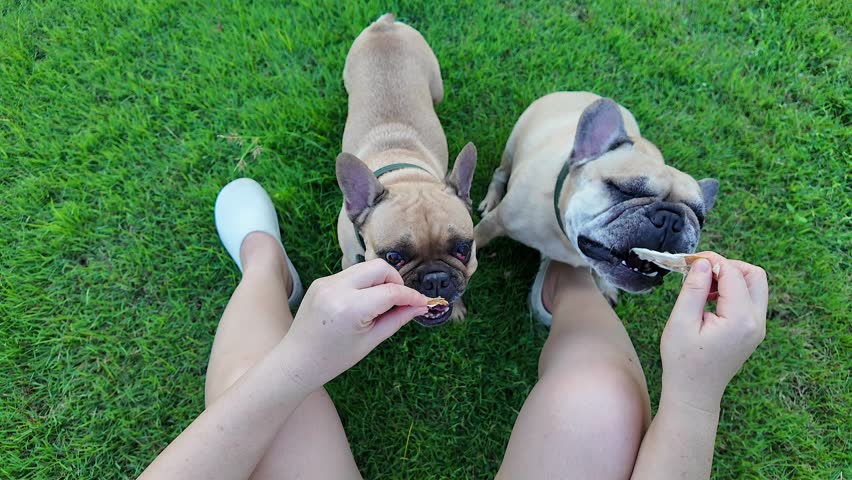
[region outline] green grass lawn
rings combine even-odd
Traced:
[[[341,199],[333,173],[347,110],[341,72],[350,42],[379,14],[390,10],[422,32],[441,61],[446,95],[438,109],[453,154],[472,139],[480,152],[473,199],[481,199],[515,120],[532,100],[554,90],[590,90],[625,104],[671,164],[697,177],[718,177],[723,191],[706,224],[702,247],[765,266],[772,288],[767,338],[727,390],[716,445],[714,479],[835,479],[852,477],[852,413],[849,252],[852,241],[850,34],[852,3],[841,1],[740,2],[590,1],[579,5],[513,1],[460,5],[456,2],[254,2],[100,1],[38,2],[1,0],[0,7],[0,461],[1,478],[123,478],[136,476],[202,409],[204,372],[217,320],[240,276],[216,237],[211,210],[218,188],[240,175],[256,178],[273,195],[290,254],[307,282],[340,269],[334,225]],[[469,292],[470,320],[434,330],[411,325],[328,387],[343,418],[358,463],[367,478],[486,478],[495,474],[516,415],[535,380],[537,357],[547,334],[526,312],[526,294],[537,265],[537,254],[504,238],[483,252]],[[649,295],[624,295],[617,308],[643,361],[654,404],[660,393],[659,337],[680,283],[675,275]],[[242,146],[219,137],[237,133],[247,140]]]

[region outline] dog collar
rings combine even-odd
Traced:
[[[387,165],[378,169],[373,172],[377,179],[386,174],[395,171],[410,168],[418,169],[431,174],[428,170],[419,165],[408,163],[396,163],[394,164]],[[362,254],[356,255],[356,263],[360,263],[365,261],[366,246],[365,241],[358,228],[353,224],[357,240],[364,253]]]
[[[555,214],[561,230],[567,238],[568,234],[565,228],[563,217],[559,208],[559,199],[560,199],[564,183],[570,171],[570,162],[566,160],[557,177],[554,192],[553,201]]]

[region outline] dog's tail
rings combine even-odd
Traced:
[[[392,28],[396,20],[395,15],[389,12],[383,15],[376,20],[371,26],[370,30],[375,31],[384,31],[388,30]]]

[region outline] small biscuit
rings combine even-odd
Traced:
[[[669,270],[685,274],[689,273],[689,266],[694,262],[702,258],[707,258],[697,254],[674,254],[666,252],[660,252],[642,248],[634,248],[630,250],[637,255],[642,260],[651,262],[660,267]],[[718,275],[720,268],[720,264],[715,264],[712,268],[713,275]]]
[[[427,302],[427,306],[431,308],[431,307],[440,306],[447,306],[450,304],[444,298],[440,297],[435,297],[437,298],[430,298]]]

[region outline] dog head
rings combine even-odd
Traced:
[[[418,323],[429,326],[441,324],[450,318],[454,302],[460,299],[477,267],[471,212],[470,190],[476,163],[476,149],[471,142],[458,155],[451,173],[444,179],[432,181],[395,182],[385,188],[363,161],[348,153],[338,155],[336,167],[337,179],[344,196],[345,209],[349,218],[364,238],[366,248],[365,259],[382,258],[399,271],[406,285],[430,297],[443,297],[451,304],[447,307],[434,307],[426,314],[415,319]]]
[[[575,136],[573,150],[568,160],[570,170],[559,202],[568,237],[597,273],[614,286],[629,292],[646,291],[660,284],[667,271],[641,260],[629,251],[635,247],[675,253],[695,252],[706,214],[714,205],[720,185],[716,179],[696,180],[689,175],[665,164],[655,146],[643,138],[630,138],[625,131],[620,107],[611,99],[600,99],[585,109],[581,116]]]

